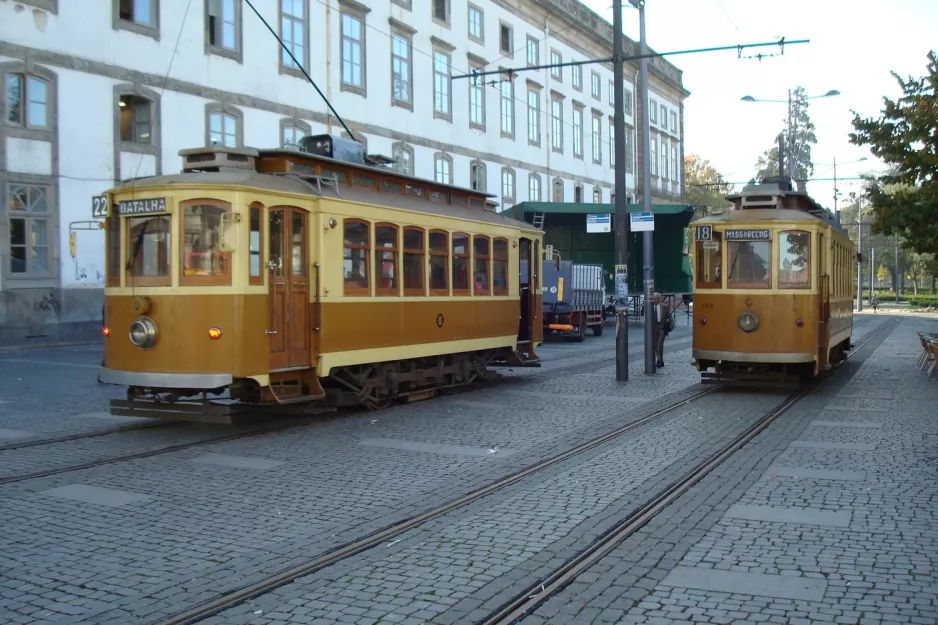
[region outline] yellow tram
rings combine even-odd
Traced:
[[[182,151],[183,172],[126,181],[97,200],[107,202],[107,271],[105,295],[105,360],[99,380],[128,387],[127,399],[111,401],[112,414],[227,423],[237,411],[262,405],[364,405],[377,410],[397,399],[412,401],[491,375],[491,365],[539,366],[535,347],[542,342],[540,272],[543,231],[495,213],[484,193],[395,173],[363,153],[359,144],[326,134],[305,138],[302,150],[263,150],[208,147]]]
[[[734,208],[693,221],[695,240],[694,316],[692,356],[704,383],[791,383],[805,377],[814,377],[842,361],[852,341],[852,268],[855,262],[855,247],[833,215],[805,193],[792,190],[789,179],[779,176],[744,188],[741,194],[726,197]]]

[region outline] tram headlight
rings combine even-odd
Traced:
[[[759,321],[757,316],[752,311],[746,311],[739,316],[738,323],[738,327],[743,331],[749,333],[755,331],[759,326]]]
[[[154,321],[150,317],[141,316],[130,325],[129,335],[130,339],[135,346],[146,349],[151,347],[155,344],[157,337],[157,327]]]

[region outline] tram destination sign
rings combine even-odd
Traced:
[[[767,241],[771,240],[770,229],[725,229],[724,236],[726,241]]]
[[[143,199],[123,201],[118,203],[119,214],[122,216],[129,216],[162,213],[167,213],[166,198],[157,198]]]

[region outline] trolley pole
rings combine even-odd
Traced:
[[[613,11],[613,60],[615,97],[614,98],[614,132],[615,154],[614,182],[615,192],[614,221],[616,260],[615,282],[616,320],[616,381],[627,382],[629,378],[628,363],[628,287],[627,277],[629,225],[627,207],[626,167],[624,100],[624,85],[622,17],[622,0],[614,0]]]
[[[640,98],[642,114],[641,124],[643,140],[643,172],[642,176],[643,198],[643,212],[652,213],[650,162],[650,127],[648,89],[648,64],[645,28],[644,0],[637,0],[640,18],[640,54],[643,55],[640,62]],[[655,307],[653,301],[654,286],[653,247],[653,231],[643,231],[643,269],[645,305],[644,310],[644,348],[645,374],[651,374],[656,372],[655,333]]]

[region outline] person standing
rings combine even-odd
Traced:
[[[663,349],[665,338],[672,329],[671,311],[669,304],[663,303],[659,293],[654,293],[653,300],[655,313],[654,326],[654,332],[656,340],[656,349],[657,367],[664,368],[663,353]]]

